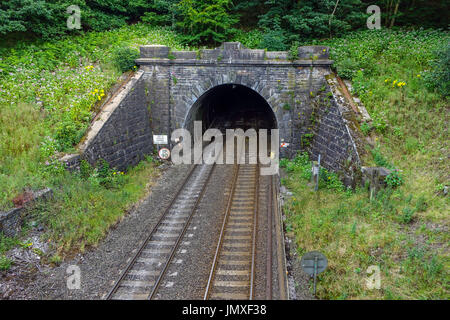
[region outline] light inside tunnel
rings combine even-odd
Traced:
[[[277,124],[276,117],[267,101],[258,93],[252,89],[242,85],[234,84],[223,84],[215,87],[209,90],[200,97],[194,104],[187,115],[184,127],[193,133],[194,121],[202,121],[203,132],[210,128],[216,128],[220,130],[224,133],[226,129],[235,129],[240,128],[244,130],[251,128],[256,129],[277,129]]]

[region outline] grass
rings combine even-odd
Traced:
[[[297,166],[293,165],[299,158],[284,164],[289,175],[281,182],[294,194],[284,206],[287,234],[295,239],[299,256],[309,251],[318,250],[327,256],[329,263],[327,270],[319,276],[320,280],[317,289],[317,298],[325,299],[448,299],[448,253],[445,246],[450,239],[446,229],[428,221],[424,221],[421,217],[429,209],[424,205],[425,197],[406,193],[402,188],[388,189],[378,193],[375,199],[370,202],[367,190],[346,191],[326,178],[322,178],[318,192],[313,192],[313,186],[308,184],[309,178],[310,166],[307,162]],[[366,285],[366,271],[372,265],[379,266],[381,271],[381,290],[368,289]]]
[[[434,50],[449,43],[449,33],[434,30],[400,31],[380,30],[355,32],[340,38],[318,41],[313,44],[329,45],[339,75],[352,80],[354,92],[365,105],[373,119],[373,123],[364,125],[363,133],[375,141],[375,148],[370,150],[367,165],[379,165],[398,169],[399,177],[391,177],[391,184],[399,187],[382,192],[371,202],[366,191],[360,189],[353,192],[322,188],[316,194],[307,183],[305,173],[307,169],[289,164],[285,164],[290,170],[284,182],[294,195],[286,206],[287,228],[296,239],[300,254],[313,250],[320,250],[328,257],[330,265],[327,271],[322,274],[318,289],[318,298],[330,299],[449,299],[449,291],[449,199],[441,193],[443,186],[449,184],[448,139],[448,122],[449,100],[438,93],[427,89],[423,80],[430,71]],[[366,270],[371,265],[379,265],[381,272],[381,290],[370,290],[365,286]]]
[[[108,170],[109,177],[107,183],[99,175],[93,174],[84,177],[80,174],[73,174],[65,172],[58,176],[57,181],[54,181],[55,195],[53,201],[40,204],[31,213],[31,218],[47,226],[49,230],[44,239],[53,244],[57,254],[61,255],[72,250],[78,250],[82,251],[89,246],[95,246],[106,234],[111,226],[117,223],[132,206],[148,192],[158,174],[154,161],[149,157],[148,160],[141,161],[136,167],[130,169],[126,174],[112,170]]]
[[[54,190],[55,200],[34,210],[34,214],[46,225],[45,237],[51,242],[58,258],[73,250],[82,250],[87,246],[97,244],[111,226],[120,220],[130,206],[145,194],[147,184],[153,180],[157,174],[154,163],[149,160],[130,170],[120,177],[112,178],[113,170],[107,169],[106,179],[93,170],[88,177],[67,173],[56,159],[62,154],[76,151],[75,146],[79,142],[109,90],[117,81],[121,73],[115,60],[117,48],[130,48],[135,49],[144,44],[164,44],[176,49],[183,49],[176,34],[164,28],[156,28],[141,23],[105,32],[92,32],[52,41],[23,41],[7,47],[0,47],[0,211],[13,208],[12,200],[26,190],[50,187]]]

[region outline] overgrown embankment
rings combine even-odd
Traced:
[[[354,91],[365,105],[373,119],[372,123],[363,123],[361,127],[370,145],[368,152],[373,156],[370,164],[399,170],[387,180],[389,187],[370,201],[368,193],[363,187],[354,191],[344,190],[330,174],[321,173],[322,188],[316,193],[308,183],[311,165],[305,156],[299,156],[293,161],[282,162],[288,174],[283,182],[293,193],[293,197],[286,203],[285,212],[287,217],[286,228],[289,234],[296,239],[299,255],[312,250],[322,251],[329,258],[329,269],[319,276],[318,297],[325,299],[449,299],[449,215],[449,198],[443,192],[444,186],[449,184],[448,124],[449,104],[446,90],[441,88],[448,88],[449,34],[443,31],[424,30],[414,31],[381,31],[354,32],[344,37],[315,43],[330,46],[333,59],[339,75],[352,80]],[[366,286],[367,270],[372,265],[379,266],[381,271],[381,288],[371,290]]]
[[[164,28],[154,28],[147,25],[138,24],[110,31],[86,33],[80,36],[73,36],[51,41],[25,41],[17,43],[14,47],[0,47],[0,138],[0,210],[7,210],[13,206],[13,199],[28,189],[38,189],[46,186],[54,189],[55,200],[34,211],[34,219],[46,225],[46,237],[56,250],[55,262],[62,253],[96,244],[112,225],[122,217],[128,207],[145,193],[146,187],[157,174],[153,161],[149,159],[127,173],[116,172],[102,162],[94,169],[83,163],[81,174],[69,174],[56,159],[64,152],[73,152],[99,108],[108,96],[108,91],[118,80],[123,71],[133,69],[139,45],[154,43],[164,44],[182,50],[176,34]],[[1,245],[0,256],[8,246]],[[7,260],[2,264],[8,266]],[[6,240],[1,243],[11,243]]]

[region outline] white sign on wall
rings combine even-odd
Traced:
[[[164,144],[168,144],[168,136],[166,135],[153,135],[153,143],[157,145]]]

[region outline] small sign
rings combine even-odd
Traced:
[[[168,136],[166,135],[153,135],[153,143],[157,145],[164,144],[168,144]]]
[[[287,148],[289,145],[289,143],[286,143],[284,142],[280,144],[280,147],[283,148]]]
[[[319,167],[317,166],[313,166],[312,169],[312,173],[314,176],[318,174],[319,174]]]
[[[163,160],[166,160],[170,158],[170,150],[167,148],[161,148],[158,153],[159,157]]]
[[[304,271],[308,274],[310,275],[314,275],[314,273],[318,274],[322,272],[326,269],[328,262],[326,257],[320,252],[316,251],[312,251],[307,253],[301,258],[301,266]]]
[[[316,251],[312,251],[303,255],[301,259],[301,266],[304,271],[308,274],[314,278],[314,296],[316,293],[316,287],[317,275],[325,270],[328,264],[327,257],[320,252]]]

